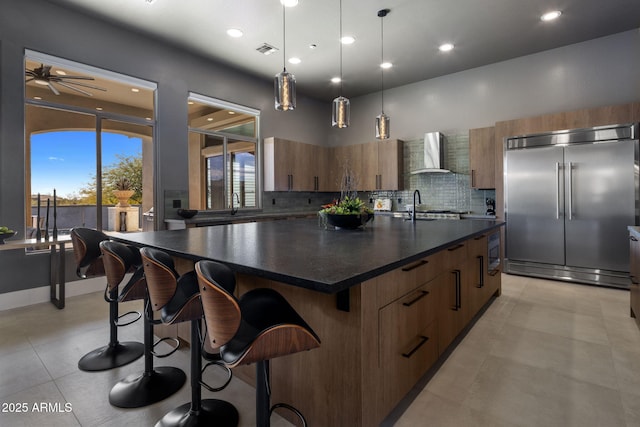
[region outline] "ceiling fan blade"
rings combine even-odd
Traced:
[[[84,83],[76,82],[74,81],[66,82],[63,80],[59,79],[55,78],[57,79],[51,79],[57,83],[61,83],[59,84],[65,83],[68,85],[72,85],[85,87],[102,91],[106,91],[106,89],[101,87],[96,86]]]
[[[59,76],[55,76],[55,78],[66,79],[70,79],[89,80],[95,80],[95,78],[86,76],[82,76],[66,75],[61,75]]]
[[[56,82],[56,83],[67,88],[78,92],[83,94],[87,96],[93,96],[92,94],[88,92],[78,88],[74,87],[73,86],[63,82],[59,81]]]
[[[35,77],[30,77],[26,79],[25,82],[26,83],[30,82],[31,81],[35,80]]]
[[[49,82],[47,82],[47,84],[51,91],[56,95],[60,95],[60,92]]]

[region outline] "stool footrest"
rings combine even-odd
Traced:
[[[155,342],[152,346],[151,354],[156,357],[159,358],[165,358],[171,355],[177,351],[180,347],[180,343],[179,339],[171,337],[163,337]],[[176,343],[175,348],[168,352],[163,354],[159,354],[154,351],[155,347],[161,343],[166,341],[172,341]]]
[[[292,412],[297,416],[298,416],[302,423],[302,427],[307,427],[307,423],[306,420],[301,412],[294,407],[285,403],[278,403],[273,405],[270,409],[270,415],[272,414],[275,409],[282,408],[286,409]]]
[[[212,387],[205,382],[201,379],[200,382],[201,386],[212,392],[216,392],[220,391],[224,389],[228,386],[231,381],[232,377],[232,372],[230,368],[225,365],[222,361],[212,361],[205,364],[201,371],[201,378],[207,368],[212,365],[218,366],[224,369],[227,373],[227,378],[223,385],[219,387]]]
[[[138,311],[130,311],[128,312],[118,316],[114,323],[118,327],[120,327],[127,326],[136,322],[142,317],[142,313]],[[130,316],[131,315],[136,315],[134,319],[125,323],[120,323],[119,320],[124,317],[126,316]]]

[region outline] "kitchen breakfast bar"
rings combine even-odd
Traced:
[[[226,263],[236,273],[238,296],[255,287],[271,287],[279,291],[311,326],[321,339],[321,348],[276,359],[271,362],[272,402],[285,402],[293,405],[303,413],[311,426],[372,426],[380,423],[438,359],[455,338],[493,296],[500,294],[500,266],[491,263],[488,242],[494,240],[504,222],[488,220],[441,220],[412,222],[397,218],[376,216],[374,221],[357,230],[344,230],[320,227],[318,219],[281,220],[140,233],[109,233],[111,238],[141,247],[148,246],[163,250],[173,256],[181,273],[193,267],[193,263],[204,258]],[[253,382],[254,370],[251,366],[234,369],[235,376]]]

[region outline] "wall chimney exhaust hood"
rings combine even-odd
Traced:
[[[444,167],[445,151],[444,136],[439,132],[430,132],[424,134],[423,149],[423,154],[424,162],[418,165],[418,167],[410,171],[410,174],[435,173],[447,173],[451,172]]]

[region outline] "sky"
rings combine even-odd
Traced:
[[[96,144],[95,132],[83,131],[62,131],[36,134],[31,135],[31,150],[32,194],[47,194],[52,195],[55,187],[57,196],[64,197],[77,194],[79,189],[88,185],[96,174]],[[116,153],[125,156],[140,155],[142,150],[142,142],[140,138],[131,138],[124,135],[104,132],[102,136],[102,158],[103,168],[117,163]]]

